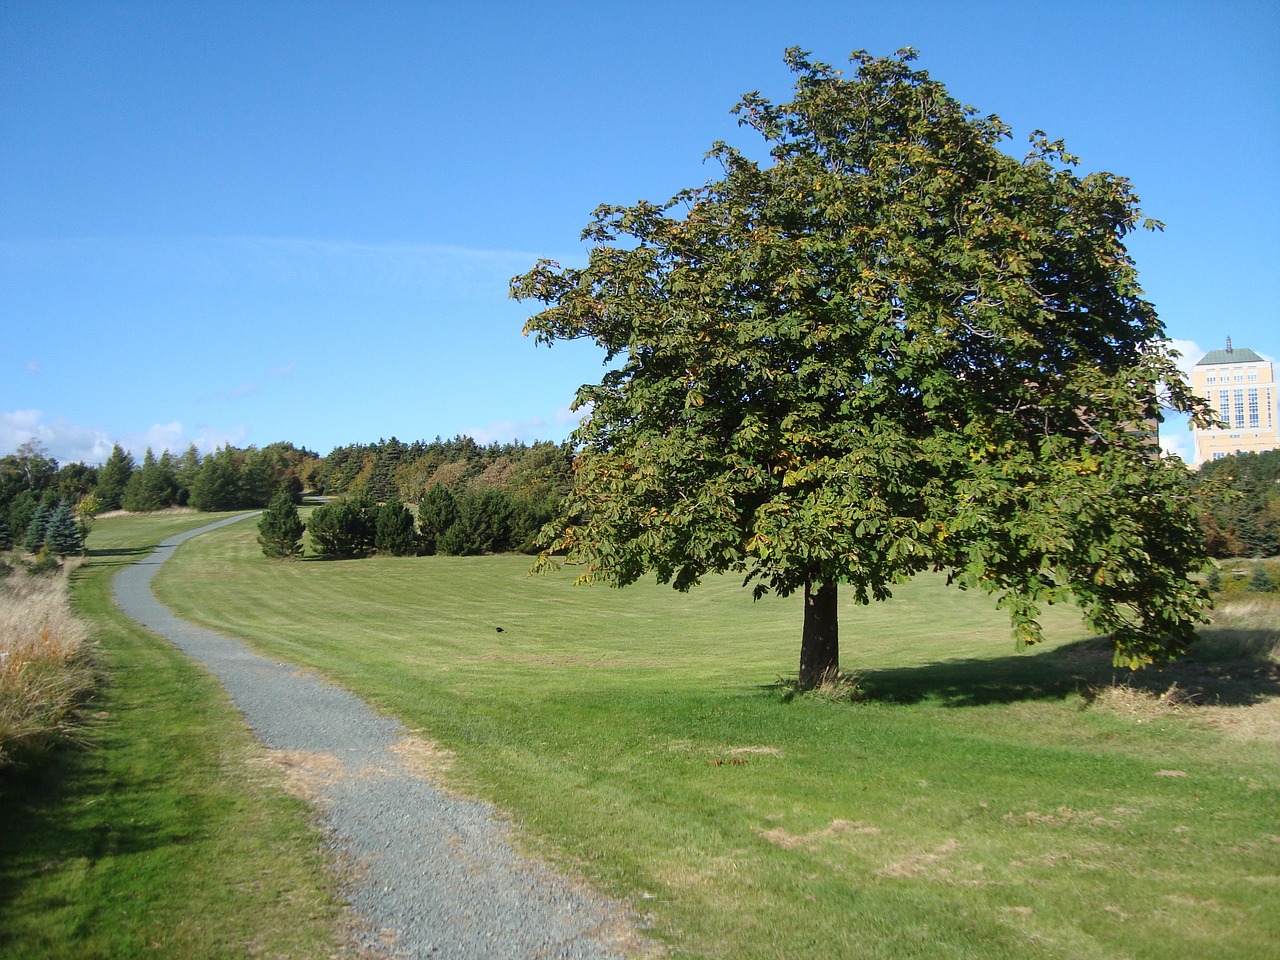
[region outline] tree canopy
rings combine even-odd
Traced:
[[[1146,221],[1128,180],[1108,173],[1079,174],[1064,146],[1037,131],[1023,160],[1004,152],[1009,127],[958,103],[904,51],[889,59],[854,53],[852,77],[792,49],[785,57],[796,78],[792,102],[779,104],[748,93],[734,111],[769,147],[765,163],[719,141],[708,154],[723,174],[664,203],[600,206],[581,236],[591,244],[586,267],[544,261],[512,281],[512,296],[544,305],[524,329],[543,343],[590,337],[611,365],[599,383],[581,386],[575,404],[588,412],[574,438],[581,448],[563,518],[546,530],[550,549],[586,566],[582,578],[626,585],[649,573],[684,590],[712,572],[738,572],[760,592],[806,593],[799,682],[809,687],[838,669],[837,584],[848,584],[860,603],[887,598],[893,585],[927,568],[998,595],[1020,643],[1036,641],[1041,605],[1072,596],[1092,629],[1114,638],[1117,663],[1138,667],[1184,651],[1207,600],[1187,578],[1205,556],[1181,465],[1161,459],[1151,437],[1163,402],[1202,423],[1207,412],[1179,375],[1155,310],[1144,298],[1123,238]]]

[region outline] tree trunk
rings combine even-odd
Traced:
[[[805,690],[811,689],[829,679],[836,679],[839,671],[839,656],[837,586],[834,582],[815,583],[812,579],[806,583],[804,597],[804,619],[799,676],[799,689]]]

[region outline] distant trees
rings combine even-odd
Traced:
[[[175,476],[172,458],[166,451],[159,460],[148,447],[142,466],[131,473],[120,499],[120,507],[131,512],[146,512],[164,509],[175,504],[178,498],[179,486]]]
[[[183,505],[206,511],[269,508],[283,492],[296,507],[305,489],[336,498],[331,506],[318,508],[307,526],[317,553],[323,556],[414,555],[440,552],[470,555],[516,549],[532,553],[536,536],[568,488],[574,453],[568,445],[547,442],[480,445],[470,437],[408,443],[394,439],[337,448],[325,457],[286,442],[242,449],[227,445],[203,456],[193,444],[179,455],[148,449],[140,463],[119,443],[100,467],[78,463],[61,466],[33,441],[0,460],[0,519],[7,534],[0,547],[25,546],[32,520],[44,508],[38,525],[45,529],[61,501],[67,501],[83,539],[97,514],[119,509],[141,512]]]
[[[1197,491],[1200,517],[1210,552],[1213,557],[1268,556],[1280,554],[1280,449],[1256,453],[1240,453],[1204,464],[1192,480]]]

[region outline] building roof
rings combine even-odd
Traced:
[[[1235,348],[1233,349],[1221,349],[1211,351],[1196,363],[1196,366],[1248,362],[1265,362],[1262,358],[1249,348]]]

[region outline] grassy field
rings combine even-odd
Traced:
[[[265,957],[332,957],[339,911],[307,808],[283,792],[279,776],[257,760],[261,753],[218,687],[169,645],[120,616],[110,596],[110,575],[169,535],[210,521],[208,514],[101,520],[90,541],[91,557],[73,574],[74,609],[89,622],[103,681],[78,734],[87,744],[83,749],[63,749],[26,771],[0,771],[0,958]]]
[[[842,608],[843,660],[865,692],[860,702],[793,696],[780,678],[795,673],[801,610],[794,599],[753,602],[732,580],[715,580],[684,596],[650,584],[619,591],[570,586],[571,573],[528,579],[525,557],[386,559],[281,563],[262,558],[251,522],[200,537],[181,548],[157,578],[157,593],[182,615],[249,640],[274,657],[317,669],[454,753],[447,779],[455,788],[495,800],[518,822],[530,847],[572,866],[631,902],[677,957],[770,958],[1092,958],[1275,957],[1280,951],[1280,767],[1274,695],[1280,616],[1268,606],[1228,616],[1210,632],[1197,663],[1114,687],[1106,650],[1084,638],[1071,609],[1053,609],[1047,623],[1052,641],[1032,654],[1013,654],[1006,621],[983,599],[923,577],[881,605]],[[1214,706],[1180,707],[1181,692],[1193,689]]]

